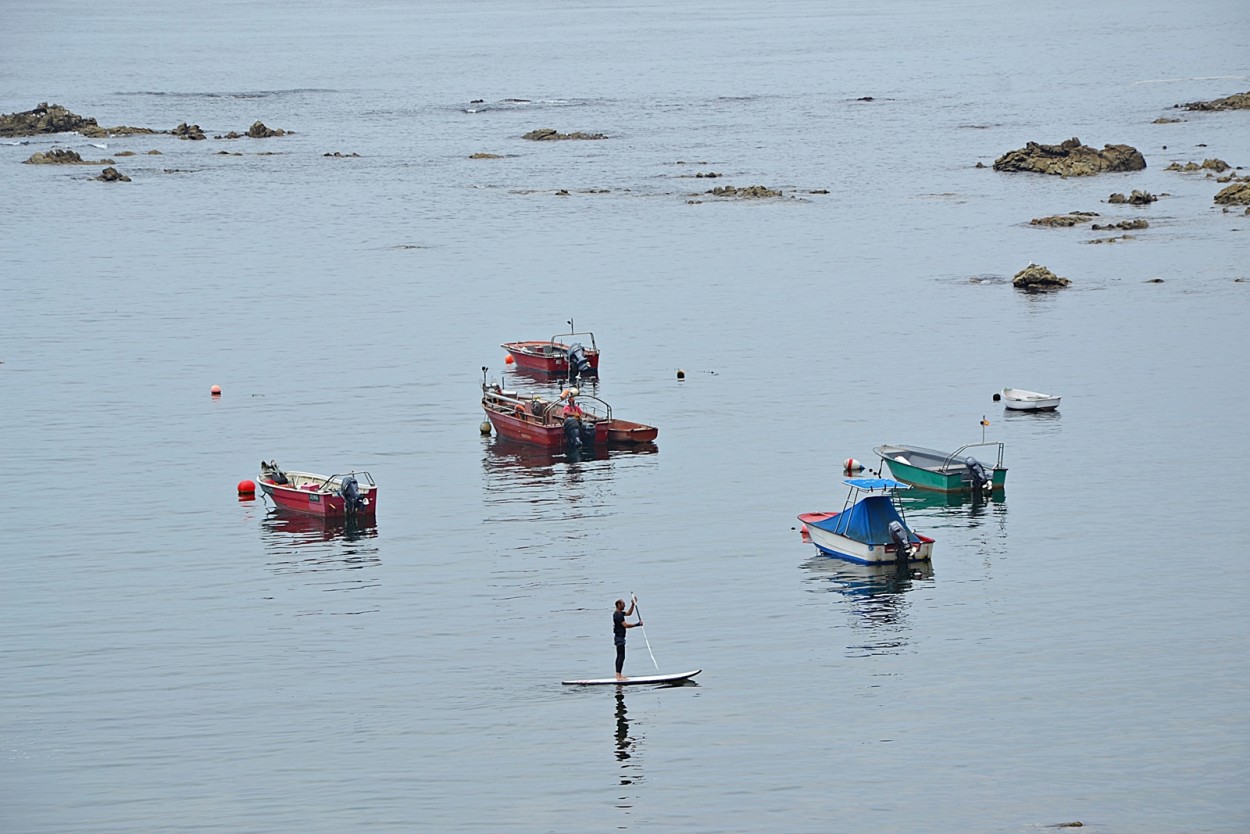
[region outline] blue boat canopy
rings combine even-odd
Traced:
[[[813,526],[861,543],[876,545],[886,545],[892,542],[888,525],[896,520],[907,530],[909,541],[918,543],[919,539],[909,528],[898,512],[889,493],[865,496],[860,501],[836,515],[820,521],[806,523]],[[878,480],[874,479],[854,479],[859,480]]]
[[[844,483],[857,489],[866,490],[907,489],[911,488],[909,485],[890,478],[851,478],[844,479]]]

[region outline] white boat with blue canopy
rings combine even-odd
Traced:
[[[879,564],[903,561],[925,561],[931,558],[934,539],[914,532],[907,524],[897,500],[897,492],[911,488],[907,484],[888,478],[864,478],[845,478],[843,482],[850,488],[843,509],[837,512],[817,512],[798,515],[805,537],[824,554],[862,564]]]

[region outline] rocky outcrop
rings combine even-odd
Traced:
[[[1072,227],[1078,224],[1089,222],[1095,217],[1100,216],[1095,212],[1075,211],[1068,214],[1034,218],[1030,221],[1031,225],[1054,227]]]
[[[99,127],[94,119],[80,116],[59,105],[53,104],[42,103],[29,111],[0,115],[0,136],[5,137],[27,136],[52,133],[80,131],[84,127]]]
[[[1062,176],[1088,176],[1104,173],[1144,170],[1147,166],[1144,157],[1137,149],[1127,145],[1105,145],[1101,151],[1081,144],[1080,140],[1074,137],[1058,145],[1044,145],[1029,141],[1025,148],[1007,152],[996,160],[993,165],[994,170],[1005,172],[1030,172]]]
[[[106,182],[130,182],[131,178],[119,172],[114,167],[106,167],[95,179]]]
[[[1148,228],[1149,224],[1145,219],[1138,218],[1130,220],[1120,221],[1116,223],[1100,224],[1094,224],[1090,227],[1094,230],[1121,230],[1125,231],[1143,229]]]
[[[1228,186],[1215,195],[1214,202],[1223,205],[1250,205],[1250,183],[1246,182],[1240,182]]]
[[[578,140],[600,140],[608,138],[605,134],[577,132],[562,134],[553,129],[544,128],[531,131],[522,136],[523,139],[535,141]]]
[[[1121,193],[1113,193],[1108,197],[1107,202],[1113,204],[1147,205],[1158,200],[1158,197],[1148,192],[1133,190],[1130,195],[1126,196]]]
[[[1245,92],[1210,101],[1180,104],[1174,106],[1192,111],[1218,111],[1244,109],[1250,109],[1250,92]]]
[[[171,134],[183,140],[206,140],[206,136],[198,125],[189,125],[183,122],[171,131]]]
[[[42,103],[30,111],[0,115],[0,137],[15,136],[25,136],[64,132],[77,132],[90,138],[104,138],[114,136],[145,134],[154,134],[163,132],[149,128],[126,126],[102,127],[92,118],[80,116],[59,105]]]
[[[1221,173],[1231,169],[1231,165],[1220,159],[1215,158],[1211,159],[1205,159],[1200,165],[1191,161],[1183,164],[1176,162],[1171,163],[1165,170],[1189,173],[1197,172],[1205,170]]]
[[[83,160],[77,152],[69,149],[53,149],[45,152],[37,152],[27,159],[24,164],[60,164],[83,165],[108,165],[113,163],[112,159],[98,160]]]
[[[504,158],[502,155],[485,152],[475,152],[469,156],[469,159],[499,159]]]
[[[770,189],[761,185],[756,185],[740,188],[730,185],[714,188],[706,193],[719,197],[745,199],[759,199],[781,197],[783,192]]]
[[[337,151],[332,153],[328,152],[324,153],[322,157],[345,158],[359,158],[360,154],[356,152],[346,153],[347,154]]]
[[[1028,291],[1045,291],[1070,286],[1071,280],[1058,276],[1046,267],[1030,263],[1029,265],[1014,276],[1012,282],[1016,288]]]

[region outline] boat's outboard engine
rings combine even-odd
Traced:
[[[567,352],[568,374],[570,379],[590,374],[592,370],[591,364],[586,355],[584,347],[579,343],[575,343],[567,348]]]
[[[568,416],[564,418],[563,429],[565,440],[566,450],[573,450],[580,449],[583,443],[583,439],[581,422],[575,416]]]
[[[347,513],[354,514],[364,507],[366,502],[360,492],[357,480],[352,475],[346,475],[341,480],[340,496],[344,498],[345,509]]]
[[[907,529],[898,521],[891,521],[888,526],[888,529],[892,540],[897,547],[897,555],[899,560],[909,559],[912,555],[914,548],[912,544]]]
[[[973,490],[974,495],[989,493],[992,489],[992,484],[990,476],[983,464],[974,458],[968,456],[964,462],[967,469]]]

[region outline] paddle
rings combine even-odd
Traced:
[[[642,619],[640,609],[638,606],[636,597],[631,591],[631,599],[636,614],[637,614],[647,648],[657,672],[659,672],[659,668],[651,648],[645,629],[645,625],[642,625]]]

